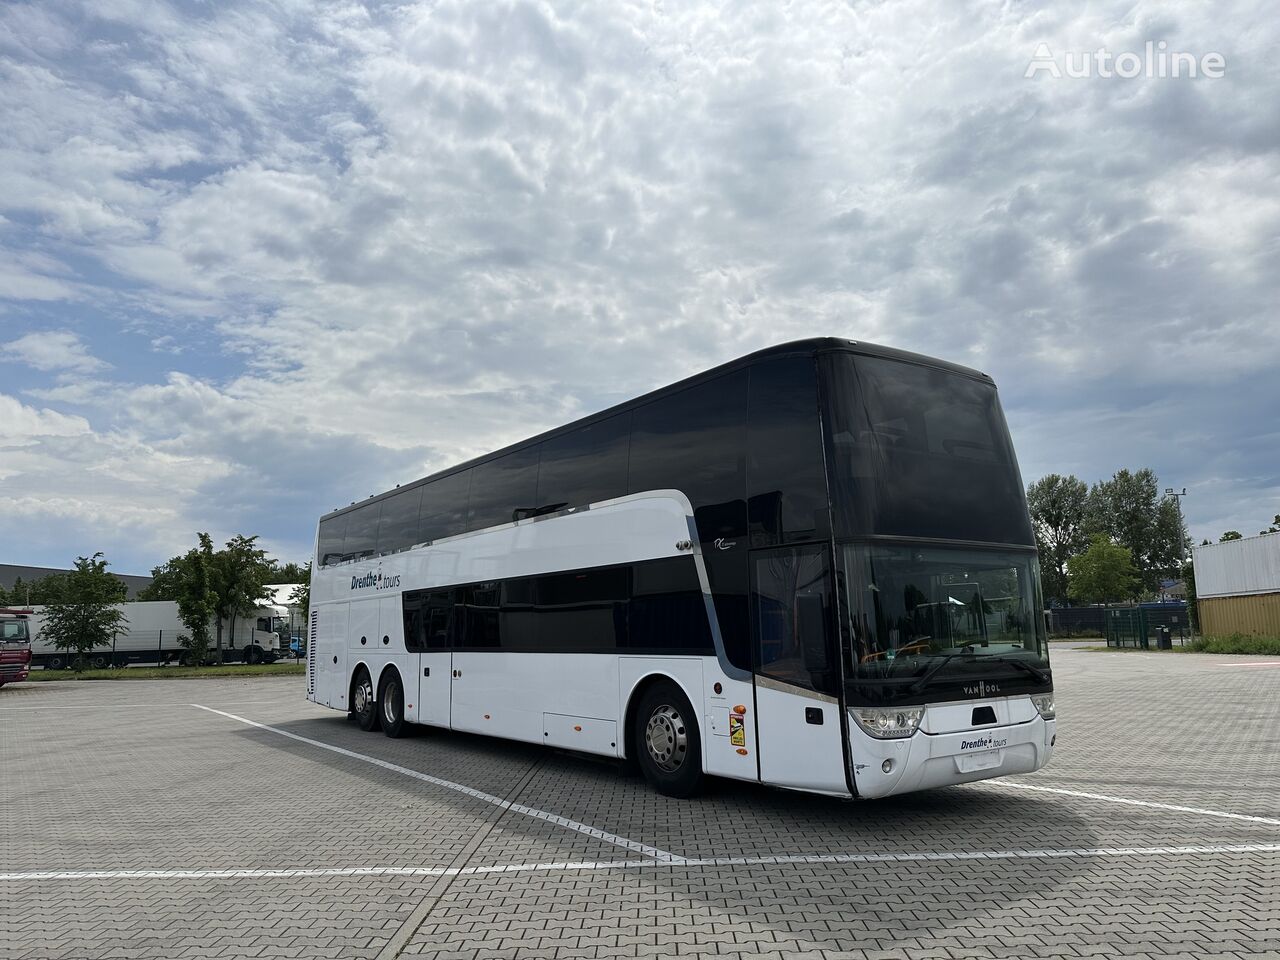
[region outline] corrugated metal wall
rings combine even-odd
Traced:
[[[1280,534],[1269,534],[1220,543],[1194,546],[1193,555],[1197,594],[1199,598],[1269,593],[1280,591]]]
[[[1280,592],[1235,597],[1201,598],[1197,601],[1201,634],[1208,636],[1226,636],[1236,633],[1276,637],[1280,637]]]

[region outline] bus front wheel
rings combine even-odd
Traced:
[[[367,671],[362,668],[358,672],[353,684],[350,702],[352,712],[362,730],[367,732],[377,730],[379,718],[371,680]]]
[[[634,752],[646,779],[659,792],[672,797],[685,798],[695,795],[701,786],[702,779],[700,735],[692,705],[674,683],[663,681],[645,690],[636,715]]]
[[[380,697],[381,721],[383,731],[388,737],[397,738],[404,736],[407,731],[407,725],[404,718],[404,700],[399,675],[392,671],[382,680]]]

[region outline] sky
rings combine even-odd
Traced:
[[[118,572],[142,573],[194,544],[196,531],[255,534],[281,560],[307,560],[320,514],[773,343],[816,335],[866,340],[966,363],[996,378],[1026,482],[1056,471],[1094,481],[1146,465],[1179,491],[1193,539],[1265,529],[1280,507],[1280,25],[1269,3],[737,3],[619,2],[191,3],[44,0],[0,5],[0,563],[62,566],[100,549]],[[1145,56],[1146,43],[1196,59],[1198,76],[1119,75],[1084,54]]]

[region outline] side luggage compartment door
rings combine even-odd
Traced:
[[[315,656],[314,701],[319,704],[343,710],[349,709],[347,702],[347,650],[346,638],[350,604],[343,602],[323,604],[318,608],[317,635],[311,646]]]

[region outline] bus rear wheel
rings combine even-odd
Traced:
[[[695,714],[689,701],[674,683],[663,681],[649,688],[643,695],[636,714],[634,752],[645,778],[659,792],[672,797],[685,798],[695,795],[702,785],[701,744]]]
[[[404,718],[403,692],[398,674],[392,671],[382,680],[380,702],[382,731],[389,737],[396,738],[404,736],[408,726]]]
[[[374,693],[371,680],[367,671],[362,667],[358,672],[353,683],[350,703],[353,714],[361,729],[367,732],[377,730],[379,721],[378,709],[374,699]]]

